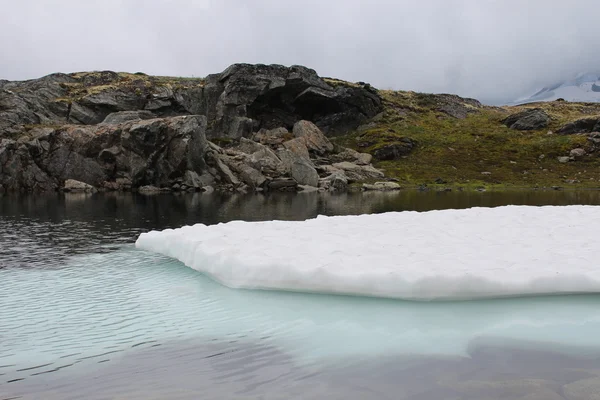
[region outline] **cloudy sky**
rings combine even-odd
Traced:
[[[0,26],[0,79],[12,80],[34,78],[50,73],[90,70],[142,71],[151,74],[186,76],[200,76],[219,71],[234,62],[300,64],[314,68],[321,76],[331,76],[353,81],[367,81],[377,87],[432,92],[448,92],[478,98],[489,103],[511,100],[530,94],[545,85],[583,72],[600,70],[600,31],[598,27],[599,0],[191,0],[1,0],[3,17]]]

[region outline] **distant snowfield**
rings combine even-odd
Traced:
[[[415,300],[456,300],[553,294],[600,293],[600,264],[597,245],[600,232],[600,207],[588,206],[542,207],[508,206],[496,208],[479,208],[423,212],[400,212],[371,215],[325,217],[299,222],[278,221],[256,222],[232,222],[208,226],[200,224],[170,230],[154,231],[140,235],[136,243],[138,248],[167,255],[231,288],[260,289],[357,295]]]
[[[574,80],[567,81],[552,85],[541,90],[532,96],[520,99],[513,103],[516,104],[543,101],[553,101],[560,98],[573,102],[600,102],[600,74],[582,74]]]

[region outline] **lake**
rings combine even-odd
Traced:
[[[152,196],[113,193],[26,195],[0,195],[0,399],[400,399],[423,400],[455,399],[590,400],[600,392],[600,295],[537,297],[456,302],[415,302],[357,297],[261,291],[231,290],[168,257],[138,250],[133,245],[139,233],[197,223],[213,224],[235,220],[303,220],[321,215],[344,215],[393,211],[524,205],[600,205],[600,191],[421,192],[406,191],[391,193],[231,195],[209,194],[169,194]]]

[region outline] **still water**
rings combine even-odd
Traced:
[[[594,399],[600,392],[600,295],[543,297],[465,302],[419,303],[366,298],[236,290],[228,289],[172,259],[135,249],[133,243],[141,232],[201,222],[211,224],[233,220],[306,219],[316,216],[521,204],[538,205],[600,204],[600,191],[469,193],[406,192],[333,195],[320,194],[280,195],[210,195],[54,194],[46,196],[0,196],[0,399],[410,399],[415,400],[474,399]]]

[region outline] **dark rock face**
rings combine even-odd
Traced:
[[[408,138],[404,138],[399,141],[386,145],[375,150],[373,154],[376,159],[383,160],[393,160],[398,159],[409,154],[414,148],[416,144],[412,139]]]
[[[298,184],[316,187],[319,183],[318,166],[336,161],[364,166],[370,174],[380,174],[370,165],[371,157],[342,148],[340,156],[326,136],[347,133],[382,111],[382,101],[375,89],[364,83],[354,84],[322,79],[312,69],[296,66],[234,64],[219,74],[210,75],[206,79],[161,77],[107,71],[69,74],[53,74],[40,79],[20,82],[0,81],[0,188],[11,191],[63,190],[65,181],[71,180],[109,190],[126,190],[147,187],[177,191],[222,188],[229,190],[267,190],[296,188]],[[208,142],[207,138],[217,138],[240,145],[226,150]]]
[[[346,132],[355,128],[381,110],[381,99],[374,90],[367,85],[356,87],[332,87],[319,77],[314,70],[300,66],[285,67],[278,65],[262,65],[234,64],[220,74],[208,76],[205,88],[205,99],[206,111],[209,121],[215,121],[214,126],[209,132],[209,136],[217,137],[221,136],[237,138],[243,136],[248,136],[254,131],[283,127],[291,130],[296,121],[305,120],[313,121],[326,134],[333,135]]]
[[[550,122],[550,118],[544,110],[538,108],[534,108],[511,115],[501,122],[511,129],[520,130],[534,130],[546,128]]]
[[[107,123],[120,123],[132,118],[146,119],[151,116],[164,117],[182,115],[206,115],[208,124],[208,137],[225,137],[234,138],[247,137],[261,129],[285,128],[289,130],[300,120],[311,120],[325,133],[331,135],[344,133],[355,128],[382,110],[381,97],[367,84],[332,87],[311,69],[300,66],[234,64],[219,74],[209,75],[206,79],[162,81],[158,78],[131,74],[119,74],[109,71],[79,74],[53,74],[40,79],[21,82],[3,82],[0,91],[0,134],[5,137],[18,133],[23,125],[68,123],[90,125],[102,123],[108,117]]]
[[[568,134],[583,133],[600,132],[600,117],[592,117],[588,118],[585,118],[570,122],[564,125],[556,131],[559,134]]]
[[[30,136],[16,140],[3,139],[0,145],[0,183],[8,190],[51,190],[60,188],[65,180],[72,179],[97,187],[121,189],[125,186],[142,186],[146,185],[167,186],[178,180],[182,180],[188,170],[201,174],[206,168],[204,156],[207,146],[205,134],[207,120],[202,116],[184,116],[131,122],[118,125],[81,126],[69,125],[54,129],[47,128],[32,132]]]

